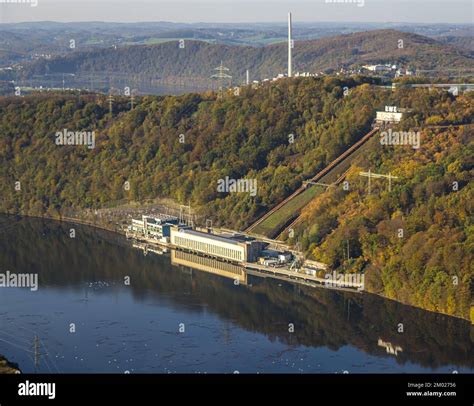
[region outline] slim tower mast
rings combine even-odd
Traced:
[[[292,77],[292,16],[290,11],[288,14],[288,77]]]

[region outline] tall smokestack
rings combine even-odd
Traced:
[[[289,12],[288,15],[288,77],[292,77],[292,19],[291,12]]]

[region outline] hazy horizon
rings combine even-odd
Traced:
[[[8,25],[21,24],[42,24],[46,23],[69,24],[96,24],[100,23],[109,24],[158,24],[162,23],[166,24],[187,25],[251,25],[258,24],[287,26],[286,18],[284,21],[279,20],[269,21],[237,21],[233,22],[217,21],[199,21],[191,22],[164,20],[123,21],[115,20],[108,21],[102,20],[74,20],[68,21],[48,20],[28,21],[8,22],[0,21],[0,24]],[[374,21],[315,21],[293,21],[293,26],[298,25],[321,24],[353,24],[394,25],[411,25],[415,26],[420,25],[455,25],[462,26],[471,24],[468,22],[453,22],[441,23],[419,22],[395,21],[380,22]],[[474,26],[470,27],[474,30]]]
[[[473,3],[468,0],[440,0],[436,1],[424,0],[402,1],[380,0],[298,0],[294,1],[284,0],[277,1],[265,0],[174,0],[142,0],[135,2],[116,0],[79,1],[74,0],[0,0],[0,23],[55,22],[151,23],[155,22],[184,23],[236,24],[255,23],[285,23],[288,10],[293,13],[295,23],[372,23],[403,24],[473,24]],[[13,4],[17,2],[26,4]]]

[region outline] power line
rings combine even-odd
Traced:
[[[34,334],[33,345],[33,350],[23,347],[17,344],[11,342],[7,340],[0,338],[0,340],[14,346],[27,352],[29,356],[36,368],[39,367],[40,355],[47,355],[44,359],[46,365],[48,369],[52,372],[52,368],[50,366],[46,357],[49,357],[49,362],[59,374],[61,371],[47,347],[43,340],[32,330],[23,326],[17,326],[17,327],[30,332]],[[1,334],[7,335],[18,340],[19,339],[23,340],[30,344],[31,340],[24,337],[19,337],[15,335],[8,333],[4,331],[0,331],[0,335]],[[41,352],[42,349],[45,352]]]
[[[30,349],[23,347],[15,343],[13,343],[7,340],[0,338],[0,341],[2,341],[15,347],[27,352],[32,353],[34,352],[30,350]]]
[[[59,368],[54,360],[54,358],[50,355],[48,350],[42,339],[39,339],[41,344],[43,347],[45,351],[47,356],[49,357],[52,364],[54,366],[58,373],[61,373]]]
[[[389,175],[373,173],[369,170],[368,172],[360,172],[359,175],[361,176],[368,177],[368,194],[371,194],[371,178],[388,178],[389,192],[391,191],[392,181],[392,179],[398,179],[398,177],[397,176],[393,176],[389,171]]]
[[[5,332],[6,331],[0,331],[0,335],[1,334],[7,335],[16,340],[22,340],[29,344],[31,341],[31,339],[24,337],[20,337],[20,336]]]

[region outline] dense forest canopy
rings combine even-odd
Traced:
[[[245,88],[239,96],[227,95],[221,99],[214,94],[191,94],[179,97],[143,97],[131,111],[127,99],[116,99],[112,119],[109,113],[107,100],[104,96],[88,95],[79,96],[43,95],[1,99],[0,106],[2,139],[0,146],[2,187],[2,211],[16,210],[27,213],[58,213],[65,207],[83,207],[98,208],[120,199],[139,200],[157,197],[170,197],[181,203],[191,203],[221,223],[240,228],[257,215],[286,196],[304,180],[334,158],[369,129],[375,108],[383,106],[384,90],[369,86],[364,79],[326,79],[285,81],[258,89]],[[96,146],[93,150],[80,146],[56,146],[55,133],[64,129],[96,131]],[[256,198],[245,194],[224,194],[217,192],[217,181],[227,176],[234,179],[245,178],[258,179],[258,192]],[[14,181],[21,181],[21,193],[14,193]],[[352,90],[344,97],[344,86]],[[124,182],[129,182],[130,190],[124,190]]]
[[[389,104],[410,110],[400,125],[405,130],[429,126],[469,124],[473,116],[473,96],[468,93],[455,98],[445,91],[404,88],[392,90],[374,86],[371,79],[362,77],[346,78],[325,77],[283,80],[256,88],[243,87],[238,95],[230,92],[220,97],[214,93],[137,98],[132,110],[129,98],[115,98],[111,116],[107,97],[94,94],[42,94],[0,98],[0,211],[5,212],[58,217],[67,210],[108,207],[123,202],[167,197],[184,204],[190,203],[202,218],[212,218],[216,224],[240,230],[284,198],[367,132],[370,128],[376,112]],[[469,126],[443,130],[423,130],[421,149],[391,148],[375,150],[363,159],[350,177],[350,193],[338,189],[319,196],[306,210],[305,219],[297,234],[308,253],[338,269],[368,272],[369,289],[411,304],[466,317],[470,302],[469,280],[472,276],[472,187],[468,184],[472,173],[472,134]],[[400,179],[389,193],[379,186],[368,199],[363,195],[367,182],[356,174],[360,168],[395,173]],[[64,131],[95,131],[95,148],[55,144],[55,133]],[[217,181],[226,177],[256,179],[258,194],[217,192]],[[351,259],[344,259],[341,248],[348,240]],[[451,287],[452,276],[459,276],[459,285]],[[404,239],[393,233],[400,228],[404,228]],[[460,189],[454,193],[451,186],[456,180]]]
[[[462,127],[439,130],[423,130],[421,134],[421,147],[417,150],[404,146],[385,147],[380,145],[353,169],[347,178],[348,188],[338,187],[316,197],[304,211],[302,223],[298,227],[297,238],[301,239],[308,253],[333,268],[350,272],[364,272],[369,290],[400,301],[432,310],[468,318],[472,299],[474,268],[474,241],[473,214],[474,191],[472,180],[474,173],[474,135],[472,128]],[[387,180],[372,180],[372,194],[368,194],[367,178],[359,177],[359,170],[368,168],[377,173],[391,173],[399,178],[392,180],[392,191],[387,190]],[[471,116],[474,112],[472,103],[460,102]],[[428,122],[437,121],[436,115],[427,118]]]

